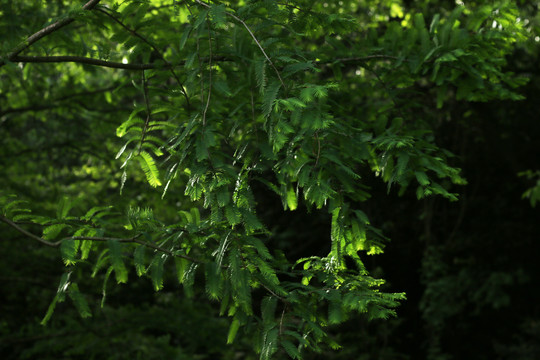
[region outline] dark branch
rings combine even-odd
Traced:
[[[158,68],[168,69],[174,66],[183,66],[186,61],[180,61],[173,65],[169,63],[161,64],[157,64],[153,63],[149,64],[137,63],[126,64],[81,56],[71,56],[17,56],[12,60],[13,62],[30,63],[62,63],[69,62],[85,64],[104,67],[131,70],[139,70],[160,69]],[[214,61],[231,61],[231,59],[224,56],[215,56],[211,59]]]
[[[142,132],[138,153],[139,153],[139,155],[142,150],[144,141],[146,137],[148,130],[149,125],[152,118],[151,117],[152,115],[149,101],[148,90],[148,85],[144,70],[142,72],[143,94],[146,110],[147,114]]]
[[[122,22],[122,21],[103,9],[96,9],[103,13],[117,23],[123,28],[127,31],[134,36],[138,38],[150,47],[156,52],[163,62],[168,63],[163,55],[161,50],[157,48],[157,46],[152,43],[133,29],[130,28]],[[170,65],[168,68],[178,84],[186,100],[186,104],[188,109],[191,107],[188,95],[182,82],[177,75],[174,70]]]
[[[59,247],[63,241],[72,240],[85,240],[101,242],[114,241],[125,243],[135,243],[154,249],[172,256],[182,258],[197,263],[203,263],[199,260],[189,256],[172,252],[157,245],[137,239],[142,235],[138,234],[130,238],[97,237],[85,236],[75,236],[69,237],[53,242],[48,241],[38,236],[33,234],[22,228],[14,222],[0,215],[0,221],[4,222],[26,236],[35,240],[45,245],[52,247]]]
[[[135,63],[127,64],[80,56],[17,56],[12,59],[13,62],[34,63],[60,63],[71,62],[92,65],[104,67],[131,70],[144,70],[164,67],[154,64],[147,64]],[[168,63],[165,67],[169,66],[171,66]]]
[[[8,219],[2,216],[0,216],[0,221],[2,221],[9,225],[21,233],[35,240],[48,246],[57,247],[59,244],[49,242],[49,241],[42,239],[42,238],[31,233],[22,228],[15,223]]]
[[[326,65],[332,64],[335,63],[361,63],[372,60],[398,60],[398,57],[387,55],[379,54],[377,55],[370,55],[362,57],[352,57],[346,58],[330,59],[326,60],[316,61],[317,64]]]
[[[50,109],[58,107],[58,105],[30,105],[32,106],[28,106],[16,108],[9,108],[5,110],[1,110],[0,113],[0,117],[11,113],[17,113],[31,111],[38,111]]]
[[[112,90],[116,88],[116,86],[110,86],[105,88],[95,90],[79,92],[80,93],[74,93],[57,98],[49,101],[50,103],[46,105],[40,104],[34,104],[22,107],[8,108],[4,110],[0,110],[0,117],[8,114],[15,113],[25,112],[30,111],[39,111],[58,108],[63,105],[59,104],[54,104],[56,103],[71,99],[75,97],[94,95]],[[119,108],[114,108],[115,111]]]
[[[7,61],[14,61],[13,59],[20,53],[44,37],[52,33],[69,24],[75,20],[73,17],[67,17],[52,24],[40,30],[29,37],[25,41],[21,43],[10,52],[7,56]],[[84,10],[91,10],[98,4],[100,0],[90,0],[81,8]],[[6,65],[4,60],[0,60],[0,66]]]

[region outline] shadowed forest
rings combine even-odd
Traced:
[[[174,1],[170,0],[0,1],[0,358],[5,359],[324,359],[531,360],[540,358],[540,246],[538,233],[540,189],[540,18],[538,1],[353,0],[297,1]]]

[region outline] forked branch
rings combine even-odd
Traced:
[[[10,52],[7,56],[7,61],[14,61],[13,59],[19,54],[30,46],[44,37],[73,22],[76,19],[73,17],[68,17],[57,21],[40,30],[27,38],[24,42],[21,43]],[[98,4],[100,0],[90,0],[81,8],[84,10],[91,10]],[[5,65],[5,61],[0,59],[0,66]]]

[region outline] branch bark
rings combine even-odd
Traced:
[[[72,17],[68,17],[49,25],[30,36],[23,42],[13,49],[7,56],[7,61],[12,61],[19,54],[30,46],[44,37],[52,33],[73,22],[76,19]],[[81,8],[84,10],[91,10],[98,4],[100,0],[90,0]],[[0,67],[5,65],[5,61],[0,59]]]

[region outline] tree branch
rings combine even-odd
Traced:
[[[166,69],[175,66],[182,66],[186,63],[184,60],[173,65],[169,63],[165,63],[164,65],[152,63],[148,64],[140,63],[133,63],[127,64],[85,57],[83,56],[76,56],[65,55],[61,56],[17,56],[11,60],[14,62],[29,63],[60,63],[69,62],[85,64],[110,68],[115,68],[129,70],[144,70],[165,68]],[[214,61],[231,61],[230,58],[223,56],[215,56],[211,59]]]
[[[381,60],[398,60],[398,57],[388,55],[380,54],[376,54],[374,55],[370,55],[362,57],[353,57],[345,58],[331,59],[318,61],[314,62],[318,64],[323,64],[325,65],[334,63],[338,63],[355,62],[353,63],[361,62],[359,63],[364,62],[372,60],[380,59]]]
[[[21,233],[35,240],[48,246],[55,247],[56,247],[60,244],[53,243],[43,239],[42,238],[31,233],[22,228],[12,221],[2,216],[0,216],[0,221],[4,222],[12,227]]]
[[[8,108],[4,110],[0,109],[0,117],[9,114],[13,113],[17,113],[29,111],[38,111],[57,108],[61,106],[60,104],[53,104],[59,102],[71,99],[75,97],[82,96],[94,95],[112,90],[116,88],[116,86],[111,86],[104,88],[95,90],[85,91],[77,93],[72,93],[68,95],[47,101],[50,103],[46,105],[40,104],[33,104],[26,106],[22,107]]]
[[[144,70],[142,72],[143,94],[146,109],[147,115],[142,132],[141,138],[139,146],[138,155],[142,151],[144,140],[145,140],[152,114],[149,102],[148,90],[148,86]]]
[[[71,56],[17,56],[12,59],[13,62],[32,63],[58,63],[71,62],[92,65],[104,67],[131,70],[143,70],[161,68],[162,66],[155,64],[148,64],[136,63],[126,64],[117,62],[113,62],[99,59],[90,58],[82,56]],[[167,63],[165,67],[172,65],[168,64]]]
[[[284,89],[286,88],[284,82],[281,77],[280,73],[269,56],[267,54],[265,50],[259,41],[246,23],[240,18],[226,10],[226,14],[242,24],[244,26],[259,48],[264,56],[268,61],[276,73],[279,80]],[[200,0],[194,0],[199,4],[207,8],[211,8],[210,5]]]
[[[51,242],[31,233],[17,225],[16,223],[5,217],[0,215],[0,221],[4,222],[26,236],[50,247],[59,247],[63,241],[72,240],[85,240],[101,242],[105,242],[110,240],[125,243],[135,243],[154,249],[172,256],[186,259],[195,263],[202,263],[202,261],[183,254],[178,254],[154,244],[137,239],[143,234],[138,234],[130,238],[97,237],[87,236],[73,236],[64,238],[55,242]]]
[[[44,37],[52,33],[69,24],[76,19],[73,17],[67,17],[52,24],[40,30],[29,37],[25,41],[21,43],[10,52],[7,56],[7,61],[12,61],[20,53]],[[81,8],[84,10],[91,10],[98,4],[100,0],[90,0]],[[0,59],[0,67],[5,65],[5,61]]]
[[[117,23],[123,28],[127,31],[134,36],[138,38],[154,50],[157,54],[164,62],[169,64],[163,55],[161,50],[157,48],[157,46],[152,43],[144,37],[137,32],[137,31],[130,28],[122,22],[122,21],[103,9],[97,9],[98,11],[103,13]],[[178,84],[186,100],[186,104],[188,109],[191,107],[188,95],[182,82],[177,75],[174,70],[172,66],[169,66],[168,68]]]

